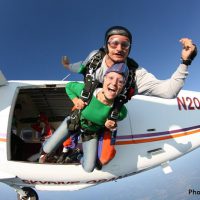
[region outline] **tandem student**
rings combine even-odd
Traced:
[[[123,63],[118,63],[107,69],[105,73],[102,87],[96,88],[94,92],[91,100],[89,104],[82,110],[80,110],[80,126],[77,131],[81,133],[83,144],[82,142],[83,152],[83,157],[79,157],[82,164],[84,170],[88,172],[92,172],[96,165],[98,142],[98,137],[103,128],[106,127],[109,129],[114,129],[116,126],[116,121],[108,119],[111,110],[115,100],[121,92],[125,85],[128,72],[128,67]],[[68,121],[71,117],[67,117],[61,125],[57,129],[51,137],[44,145],[42,154],[39,161],[40,163],[44,163],[48,155],[57,149],[61,145],[63,141],[70,137],[71,133],[68,129]],[[79,98],[84,87],[84,83],[75,82],[71,82],[66,85],[66,91],[70,99],[74,102]],[[122,106],[119,112],[118,120],[122,120],[126,117],[127,113],[125,106]]]

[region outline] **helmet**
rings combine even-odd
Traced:
[[[105,50],[108,51],[107,47],[107,43],[110,36],[115,35],[120,35],[125,36],[129,38],[130,44],[132,43],[132,35],[130,31],[126,28],[122,26],[114,26],[112,27],[111,27],[106,31],[104,40]]]
[[[104,76],[111,72],[115,72],[121,74],[125,79],[125,81],[128,75],[129,71],[129,70],[126,64],[124,63],[119,63],[115,64],[107,69],[107,71],[106,71]]]
[[[107,43],[107,42],[110,36],[115,35],[120,35],[127,36],[129,39],[131,44],[132,42],[132,35],[128,29],[124,27],[120,26],[112,26],[114,27],[110,27],[106,32],[105,35],[105,39],[104,41],[106,45]]]

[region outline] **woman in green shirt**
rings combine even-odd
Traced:
[[[80,115],[80,131],[82,135],[83,144],[82,142],[83,151],[83,156],[81,160],[82,165],[85,171],[90,172],[94,170],[96,163],[98,143],[98,134],[102,128],[107,127],[108,129],[112,129],[116,128],[116,121],[110,120],[108,118],[115,98],[119,95],[123,88],[125,84],[128,73],[128,67],[123,63],[118,63],[109,68],[106,72],[104,78],[103,87],[96,89],[90,102],[88,105],[84,105],[84,102],[79,98],[83,89],[84,85],[83,83],[75,82],[71,82],[66,85],[66,91],[69,97],[73,102],[77,108],[81,110]],[[56,149],[61,145],[63,141],[70,137],[70,131],[68,131],[68,123],[69,117],[67,117],[58,128],[54,133],[50,139],[44,144],[43,148],[43,152],[40,158],[39,162],[44,164],[46,156]],[[122,120],[126,117],[127,113],[125,106],[124,105],[120,111],[118,120]]]

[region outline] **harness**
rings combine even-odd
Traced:
[[[96,70],[100,67],[103,59],[106,54],[104,49],[100,48],[98,52],[90,59],[86,65],[86,71],[84,74],[84,81],[85,85],[82,91],[80,98],[85,102],[89,103],[92,98],[93,93],[96,88],[102,84],[97,80],[95,78],[95,74]],[[135,93],[135,72],[139,65],[132,59],[131,58],[127,58],[127,65],[129,69],[129,74],[126,83],[123,90],[118,96],[115,100],[109,116],[108,118],[112,120],[117,120],[119,116],[119,113],[123,105],[128,102]],[[77,110],[73,111],[70,117],[71,118],[68,122],[68,127],[70,131],[77,131],[80,127],[80,110]]]
[[[96,70],[100,67],[104,56],[105,56],[105,52],[104,52],[103,48],[100,48],[98,52],[90,59],[86,65],[86,70],[84,74],[84,82],[85,84],[80,96],[81,99],[85,102],[89,104],[90,101],[92,97],[94,91],[100,83],[95,78],[95,74]],[[70,116],[70,120],[67,121],[68,125],[68,129],[73,132],[78,130],[80,127],[80,110],[73,110]]]

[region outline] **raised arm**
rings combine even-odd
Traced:
[[[188,64],[189,66],[197,53],[197,50],[196,45],[193,44],[191,39],[185,38],[183,38],[179,41],[182,43],[183,47],[181,54],[182,62],[177,69],[168,80],[161,80],[157,79],[154,75],[148,72],[144,69],[143,68],[139,68],[136,72],[136,83],[138,94],[141,94],[151,96],[155,96],[163,98],[168,98],[168,99],[176,97],[183,86],[185,82],[185,80],[188,74]]]
[[[71,71],[71,72],[78,73],[83,73],[85,66],[89,60],[93,55],[97,53],[97,50],[95,50],[91,52],[84,61],[80,61],[75,63],[72,63],[71,65],[70,60],[67,56],[62,56],[61,62],[64,68],[65,68]]]

